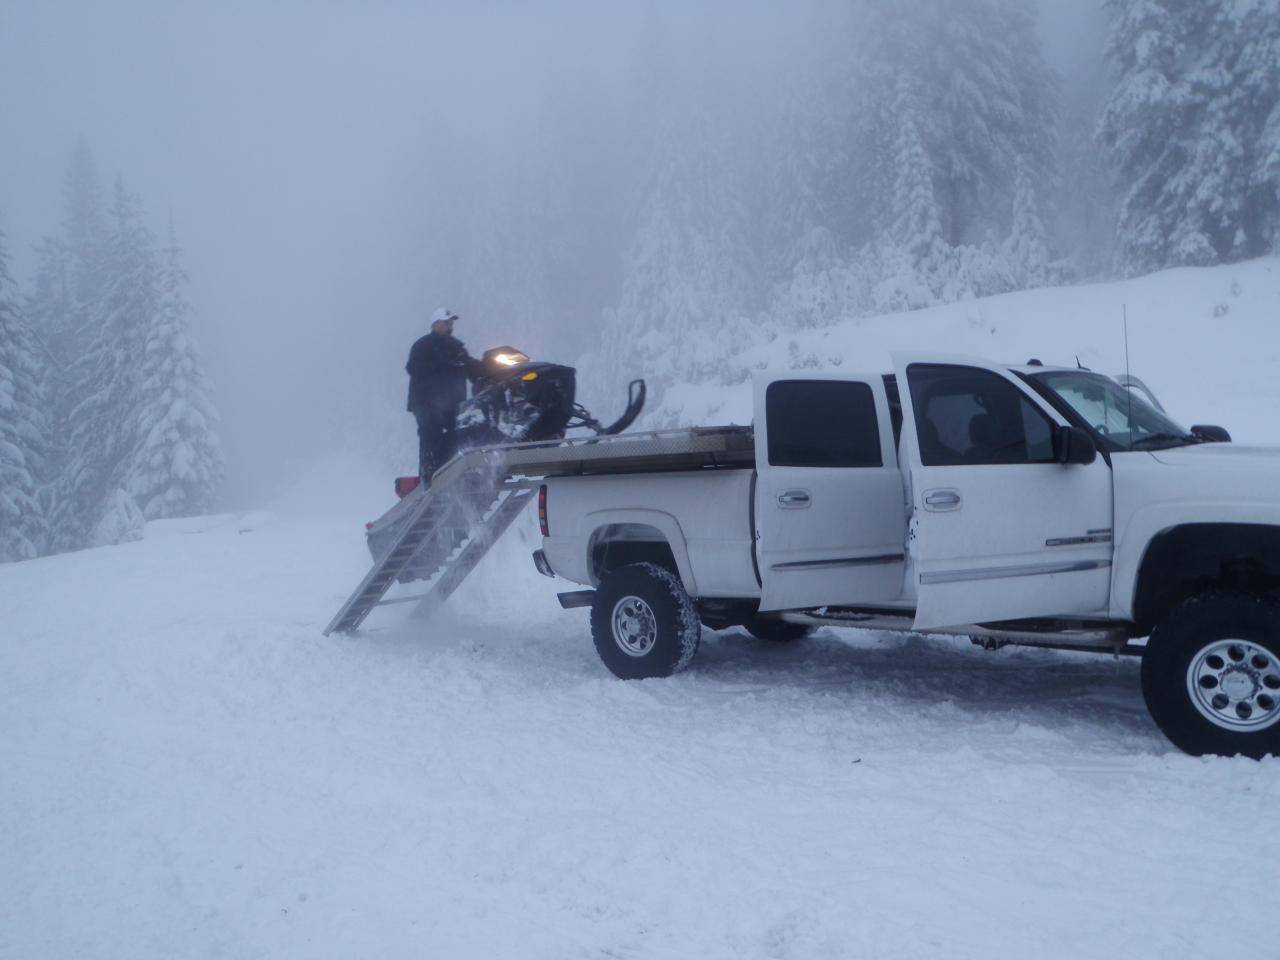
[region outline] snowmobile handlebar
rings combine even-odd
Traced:
[[[628,428],[638,417],[642,410],[647,396],[647,386],[645,380],[641,379],[630,380],[628,391],[628,401],[626,409],[620,418],[608,426],[598,430],[601,435],[613,435],[621,432]]]
[[[646,382],[641,378],[629,382],[627,406],[622,415],[614,422],[606,427],[602,425],[590,415],[588,411],[579,404],[575,404],[574,415],[576,419],[570,423],[570,427],[585,427],[602,436],[615,435],[625,430],[637,419],[643,408],[647,394]]]

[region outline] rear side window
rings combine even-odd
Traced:
[[[922,464],[929,466],[981,464],[1043,463],[1054,461],[1052,422],[1012,383],[989,371],[971,367],[913,364],[907,369]]]
[[[879,429],[872,390],[867,383],[840,381],[794,380],[773,382],[766,388],[766,411],[768,442],[768,462],[774,466],[823,467],[881,467],[882,463]]]

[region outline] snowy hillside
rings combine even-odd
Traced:
[[[453,957],[772,958],[1213,957],[1241,930],[1253,955],[1265,956],[1280,935],[1276,912],[1230,890],[1273,885],[1280,848],[1272,828],[1280,795],[1280,762],[1184,757],[1147,719],[1134,661],[1014,649],[986,653],[964,642],[824,631],[791,648],[762,643],[737,630],[708,635],[690,671],[666,681],[616,682],[595,658],[584,611],[559,611],[552,584],[532,571],[532,518],[500,544],[436,622],[406,624],[393,606],[356,638],[322,637],[321,629],[366,568],[361,524],[386,508],[391,479],[359,464],[319,464],[270,512],[149,523],[144,541],[0,566],[0,957]],[[1120,304],[1128,305],[1133,366],[1183,421],[1223,423],[1243,440],[1280,441],[1276,322],[1280,317],[1280,259],[1213,269],[1174,271],[1125,283],[1025,293],[856,323],[750,346],[733,360],[742,374],[763,364],[882,369],[890,348],[925,348],[1122,369]],[[707,423],[747,418],[747,388],[683,387],[670,391],[657,418]]]

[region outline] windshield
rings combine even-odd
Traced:
[[[1053,371],[1031,375],[1033,380],[1046,386],[1069,406],[1115,451],[1156,449],[1198,442],[1187,430],[1156,409],[1139,394],[1130,392],[1109,377],[1086,371]]]

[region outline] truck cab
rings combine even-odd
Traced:
[[[1034,617],[1108,618],[1113,514],[1112,471],[1087,432],[1073,424],[1014,369],[965,358],[895,356],[895,374],[760,378],[756,385],[758,499],[762,610],[884,604],[913,610],[916,630]]]

